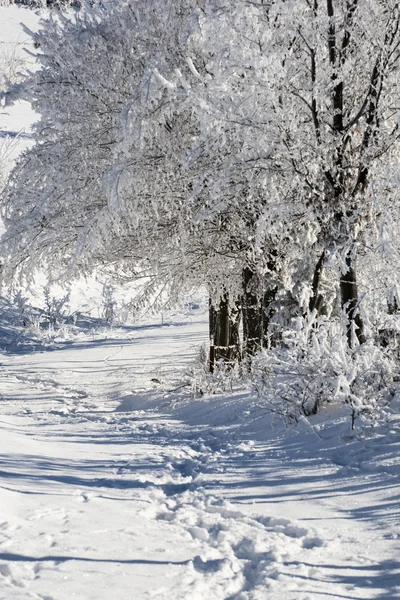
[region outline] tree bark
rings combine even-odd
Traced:
[[[229,295],[225,292],[219,301],[218,308],[215,308],[210,298],[209,309],[210,347],[210,360],[209,369],[212,374],[215,370],[215,366],[222,360],[228,367],[233,367],[235,363],[240,361],[241,355],[239,329],[241,314],[241,307],[237,301],[233,307],[230,306]]]
[[[275,335],[275,339],[272,339],[270,333],[270,322],[276,311],[274,305],[278,289],[279,288],[275,287],[271,289],[264,292],[262,304],[262,313],[261,317],[262,323],[262,348],[268,348],[276,345],[277,335]]]
[[[359,343],[363,344],[366,340],[364,332],[364,324],[358,309],[359,299],[356,278],[356,269],[354,259],[349,252],[346,258],[346,263],[347,269],[346,273],[341,275],[340,283],[341,303],[342,309],[347,318],[347,337],[350,349],[354,346],[354,340],[353,331],[354,331]]]
[[[312,286],[312,295],[309,302],[309,312],[312,313],[315,309],[319,316],[323,302],[323,298],[319,291],[322,274],[325,260],[325,249],[319,259],[315,267],[314,272]]]
[[[241,304],[238,300],[230,310],[229,321],[229,345],[230,349],[229,354],[229,359],[232,365],[239,363],[241,360],[241,346],[239,329],[242,315],[242,309]]]
[[[216,310],[213,304],[211,297],[209,299],[209,337],[210,341],[209,364],[209,369],[210,373],[213,373],[215,368],[215,339],[216,319],[217,317]]]
[[[217,363],[220,360],[228,360],[229,356],[229,342],[230,338],[229,333],[230,326],[229,311],[229,298],[226,292],[220,300],[217,313],[216,312],[215,335],[214,339],[215,355],[215,359]]]
[[[262,308],[259,295],[254,289],[256,275],[249,267],[245,267],[243,271],[243,316],[244,328],[243,326],[244,338],[243,342],[244,348],[244,352],[246,356],[254,356],[262,347],[263,334],[262,317]]]
[[[392,298],[387,300],[388,312],[389,315],[394,315],[398,313],[399,311],[399,306],[398,301],[396,296],[395,296]]]

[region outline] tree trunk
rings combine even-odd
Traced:
[[[398,301],[396,295],[392,297],[387,299],[388,313],[390,315],[394,315],[398,313],[399,311],[399,306]]]
[[[243,312],[244,352],[246,356],[254,356],[257,352],[261,350],[263,337],[262,308],[259,296],[254,289],[255,279],[255,273],[247,266],[243,271]]]
[[[240,302],[236,302],[234,306],[231,307],[229,319],[229,344],[230,350],[229,355],[229,359],[233,366],[241,361],[241,346],[239,330],[242,314],[242,308]]]
[[[210,373],[214,373],[215,363],[215,335],[216,325],[217,313],[212,301],[211,296],[209,299],[209,336],[210,342],[209,365],[209,369]]]
[[[341,274],[340,282],[341,306],[347,318],[347,335],[349,347],[352,348],[354,345],[353,330],[360,344],[365,343],[366,339],[364,333],[364,325],[358,309],[358,302],[359,304],[355,263],[350,253],[346,256],[346,262],[347,270],[345,274]]]
[[[226,292],[220,299],[217,310],[210,299],[209,308],[210,348],[210,360],[209,369],[212,374],[215,370],[215,365],[222,361],[232,368],[236,362],[240,361],[241,356],[239,330],[241,315],[241,306],[236,302],[233,308],[230,306],[229,297]]]
[[[216,314],[215,335],[214,339],[215,355],[215,361],[217,362],[222,359],[224,361],[229,359],[229,345],[230,337],[229,333],[230,329],[229,306],[229,298],[226,292],[220,300],[218,310]]]
[[[262,348],[268,348],[272,346],[276,346],[280,333],[275,331],[275,335],[271,335],[270,326],[270,322],[276,311],[275,303],[278,290],[278,286],[276,286],[264,291],[261,308],[262,344]],[[276,265],[278,254],[275,249],[270,249],[269,254],[269,259],[267,263],[268,270],[271,272],[276,272]]]
[[[276,311],[274,304],[276,297],[278,289],[277,287],[271,289],[264,292],[262,304],[262,313],[261,317],[262,323],[262,348],[268,348],[276,345],[278,335],[271,337],[270,332],[270,322]]]
[[[319,291],[320,285],[326,254],[324,250],[319,259],[315,267],[313,278],[312,287],[312,295],[309,302],[309,312],[312,313],[315,309],[318,315],[320,314],[323,302],[323,298]]]

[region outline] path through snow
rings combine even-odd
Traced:
[[[399,432],[395,424],[388,436],[339,447],[336,421],[316,431],[305,425],[292,433],[282,429],[266,430],[266,419],[246,416],[254,403],[250,396],[239,393],[188,402],[182,394],[167,391],[175,386],[178,374],[191,361],[205,335],[205,322],[197,313],[184,317],[173,325],[151,324],[108,331],[103,337],[86,335],[53,350],[2,356],[0,436],[2,452],[0,472],[0,600],[87,600],[124,599],[229,600],[275,600],[400,598],[399,529]]]

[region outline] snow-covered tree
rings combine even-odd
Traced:
[[[55,276],[85,272],[102,266],[125,278],[147,277],[146,296],[164,288],[176,295],[195,285],[207,284],[212,298],[211,321],[218,324],[215,344],[238,354],[238,322],[242,316],[246,352],[251,355],[269,340],[273,315],[284,303],[298,314],[322,310],[321,279],[328,263],[340,271],[341,304],[347,318],[349,343],[365,340],[355,280],[355,259],[358,248],[375,240],[378,187],[382,210],[397,199],[392,187],[382,184],[385,163],[394,164],[397,151],[397,126],[395,104],[399,89],[397,81],[398,7],[394,1],[368,0],[362,5],[356,0],[321,3],[308,0],[265,2],[237,1],[233,7],[222,0],[180,0],[167,7],[159,0],[125,0],[117,4],[108,2],[67,17],[53,15],[35,37],[41,68],[30,77],[23,89],[41,118],[35,128],[36,146],[25,153],[14,171],[2,206],[8,230],[3,238],[4,276],[17,272],[30,276],[37,267],[45,267]]]
[[[223,296],[233,288],[238,297],[242,277],[238,259],[246,262],[247,245],[240,240],[247,237],[246,210],[236,211],[237,207],[246,203],[246,185],[230,183],[227,193],[232,197],[228,209],[211,207],[207,178],[214,187],[213,165],[223,163],[223,157],[236,151],[233,138],[227,152],[223,146],[210,152],[199,151],[199,114],[191,92],[199,75],[194,63],[202,60],[200,19],[196,3],[184,2],[171,9],[166,27],[164,6],[157,2],[140,4],[128,2],[76,16],[72,19],[53,17],[35,38],[42,67],[25,86],[36,110],[42,117],[36,128],[37,146],[23,157],[13,175],[5,205],[8,229],[3,245],[11,259],[7,264],[13,272],[17,264],[23,274],[31,274],[39,264],[55,272],[83,270],[104,263],[131,277],[151,275],[151,280],[181,292],[194,284],[207,283],[215,296]],[[227,178],[225,167],[221,176]]]
[[[325,260],[334,255],[340,271],[341,304],[349,319],[348,337],[351,345],[355,335],[361,343],[365,340],[356,282],[356,256],[358,248],[364,244],[371,221],[376,217],[376,198],[373,188],[373,181],[385,172],[388,164],[397,163],[398,145],[397,101],[400,93],[398,71],[399,67],[400,17],[398,2],[390,0],[346,0],[321,2],[295,1],[273,3],[268,13],[273,26],[273,35],[268,50],[274,75],[271,92],[274,99],[273,121],[278,124],[281,142],[279,151],[282,167],[291,172],[293,181],[300,193],[302,202],[311,206],[316,226],[321,257],[316,269],[310,307],[316,307],[319,295],[318,286],[319,274]],[[397,199],[397,191],[388,185],[380,200],[387,206]]]
[[[120,165],[114,163],[118,153],[113,153],[113,147],[121,142],[121,131],[132,106],[139,110],[145,103],[149,112],[156,101],[159,88],[153,84],[160,79],[157,69],[158,55],[162,56],[160,40],[165,32],[164,6],[159,3],[123,3],[117,6],[112,3],[68,17],[57,15],[43,23],[43,28],[35,37],[41,67],[23,86],[24,95],[42,117],[35,127],[36,146],[25,153],[14,171],[4,203],[7,233],[3,241],[6,255],[5,274],[19,270],[24,276],[33,274],[35,268],[44,266],[55,276],[64,273],[72,274],[91,269],[97,265],[118,263],[118,267],[136,270],[138,259],[142,260],[142,271],[156,250],[152,235],[146,236],[138,226],[140,210],[135,208],[135,202],[147,203],[146,188],[154,190],[149,195],[154,198],[159,189],[161,175],[156,156],[141,156],[141,164],[137,165],[143,175],[130,203],[137,217],[122,209],[122,194],[118,188]],[[145,123],[143,118],[140,122],[136,119],[135,135],[140,139]],[[153,178],[146,179],[150,162]],[[158,123],[157,113],[154,118],[160,128],[165,126],[165,122]],[[143,248],[142,240],[148,240],[147,246]],[[130,165],[134,164],[133,153]]]

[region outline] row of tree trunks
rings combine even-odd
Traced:
[[[209,312],[210,332],[210,372],[214,372],[216,366],[221,360],[229,366],[236,364],[242,360],[253,356],[263,348],[271,347],[271,342],[269,330],[271,319],[274,313],[274,305],[277,289],[273,288],[266,291],[261,295],[258,288],[256,274],[247,266],[243,271],[243,296],[231,302],[227,293],[221,298],[217,308],[210,302]],[[347,324],[347,336],[349,347],[353,348],[356,343],[363,344],[366,340],[363,321],[359,309],[359,298],[356,277],[356,266],[354,256],[349,252],[346,258],[346,272],[340,275],[340,295],[342,311],[346,318]],[[309,305],[310,312],[316,310],[320,314],[323,298],[320,292],[320,283],[325,261],[325,251],[320,257],[315,268],[312,289],[313,293]],[[243,344],[240,339],[240,325],[242,321]]]
[[[210,298],[209,306],[210,358],[209,370],[214,373],[215,367],[221,360],[230,367],[239,362],[244,358],[252,357],[264,347],[268,347],[270,343],[269,336],[269,325],[273,314],[273,305],[276,295],[276,288],[264,292],[260,294],[255,273],[249,268],[245,268],[242,275],[243,293],[240,298],[230,299],[227,292],[221,297],[217,307],[213,303]],[[242,342],[240,336],[240,327],[242,323]]]
[[[253,356],[262,349],[272,346],[269,331],[271,319],[274,313],[274,305],[277,289],[273,288],[260,295],[256,274],[247,266],[243,271],[243,297],[231,300],[227,292],[221,297],[217,307],[213,303],[210,298],[209,309],[210,356],[209,368],[210,372],[214,372],[215,366],[222,361],[227,367],[232,367],[242,360]],[[349,253],[346,258],[346,272],[340,275],[340,293],[342,313],[346,316],[348,345],[353,348],[356,343],[362,344],[366,341],[363,321],[359,311],[359,300],[356,277],[356,269],[354,257]],[[320,283],[325,260],[325,253],[321,254],[315,268],[312,289],[313,293],[309,305],[310,312],[315,310],[319,313],[323,302],[323,298],[320,292]],[[242,322],[243,343],[240,338],[240,326]]]

